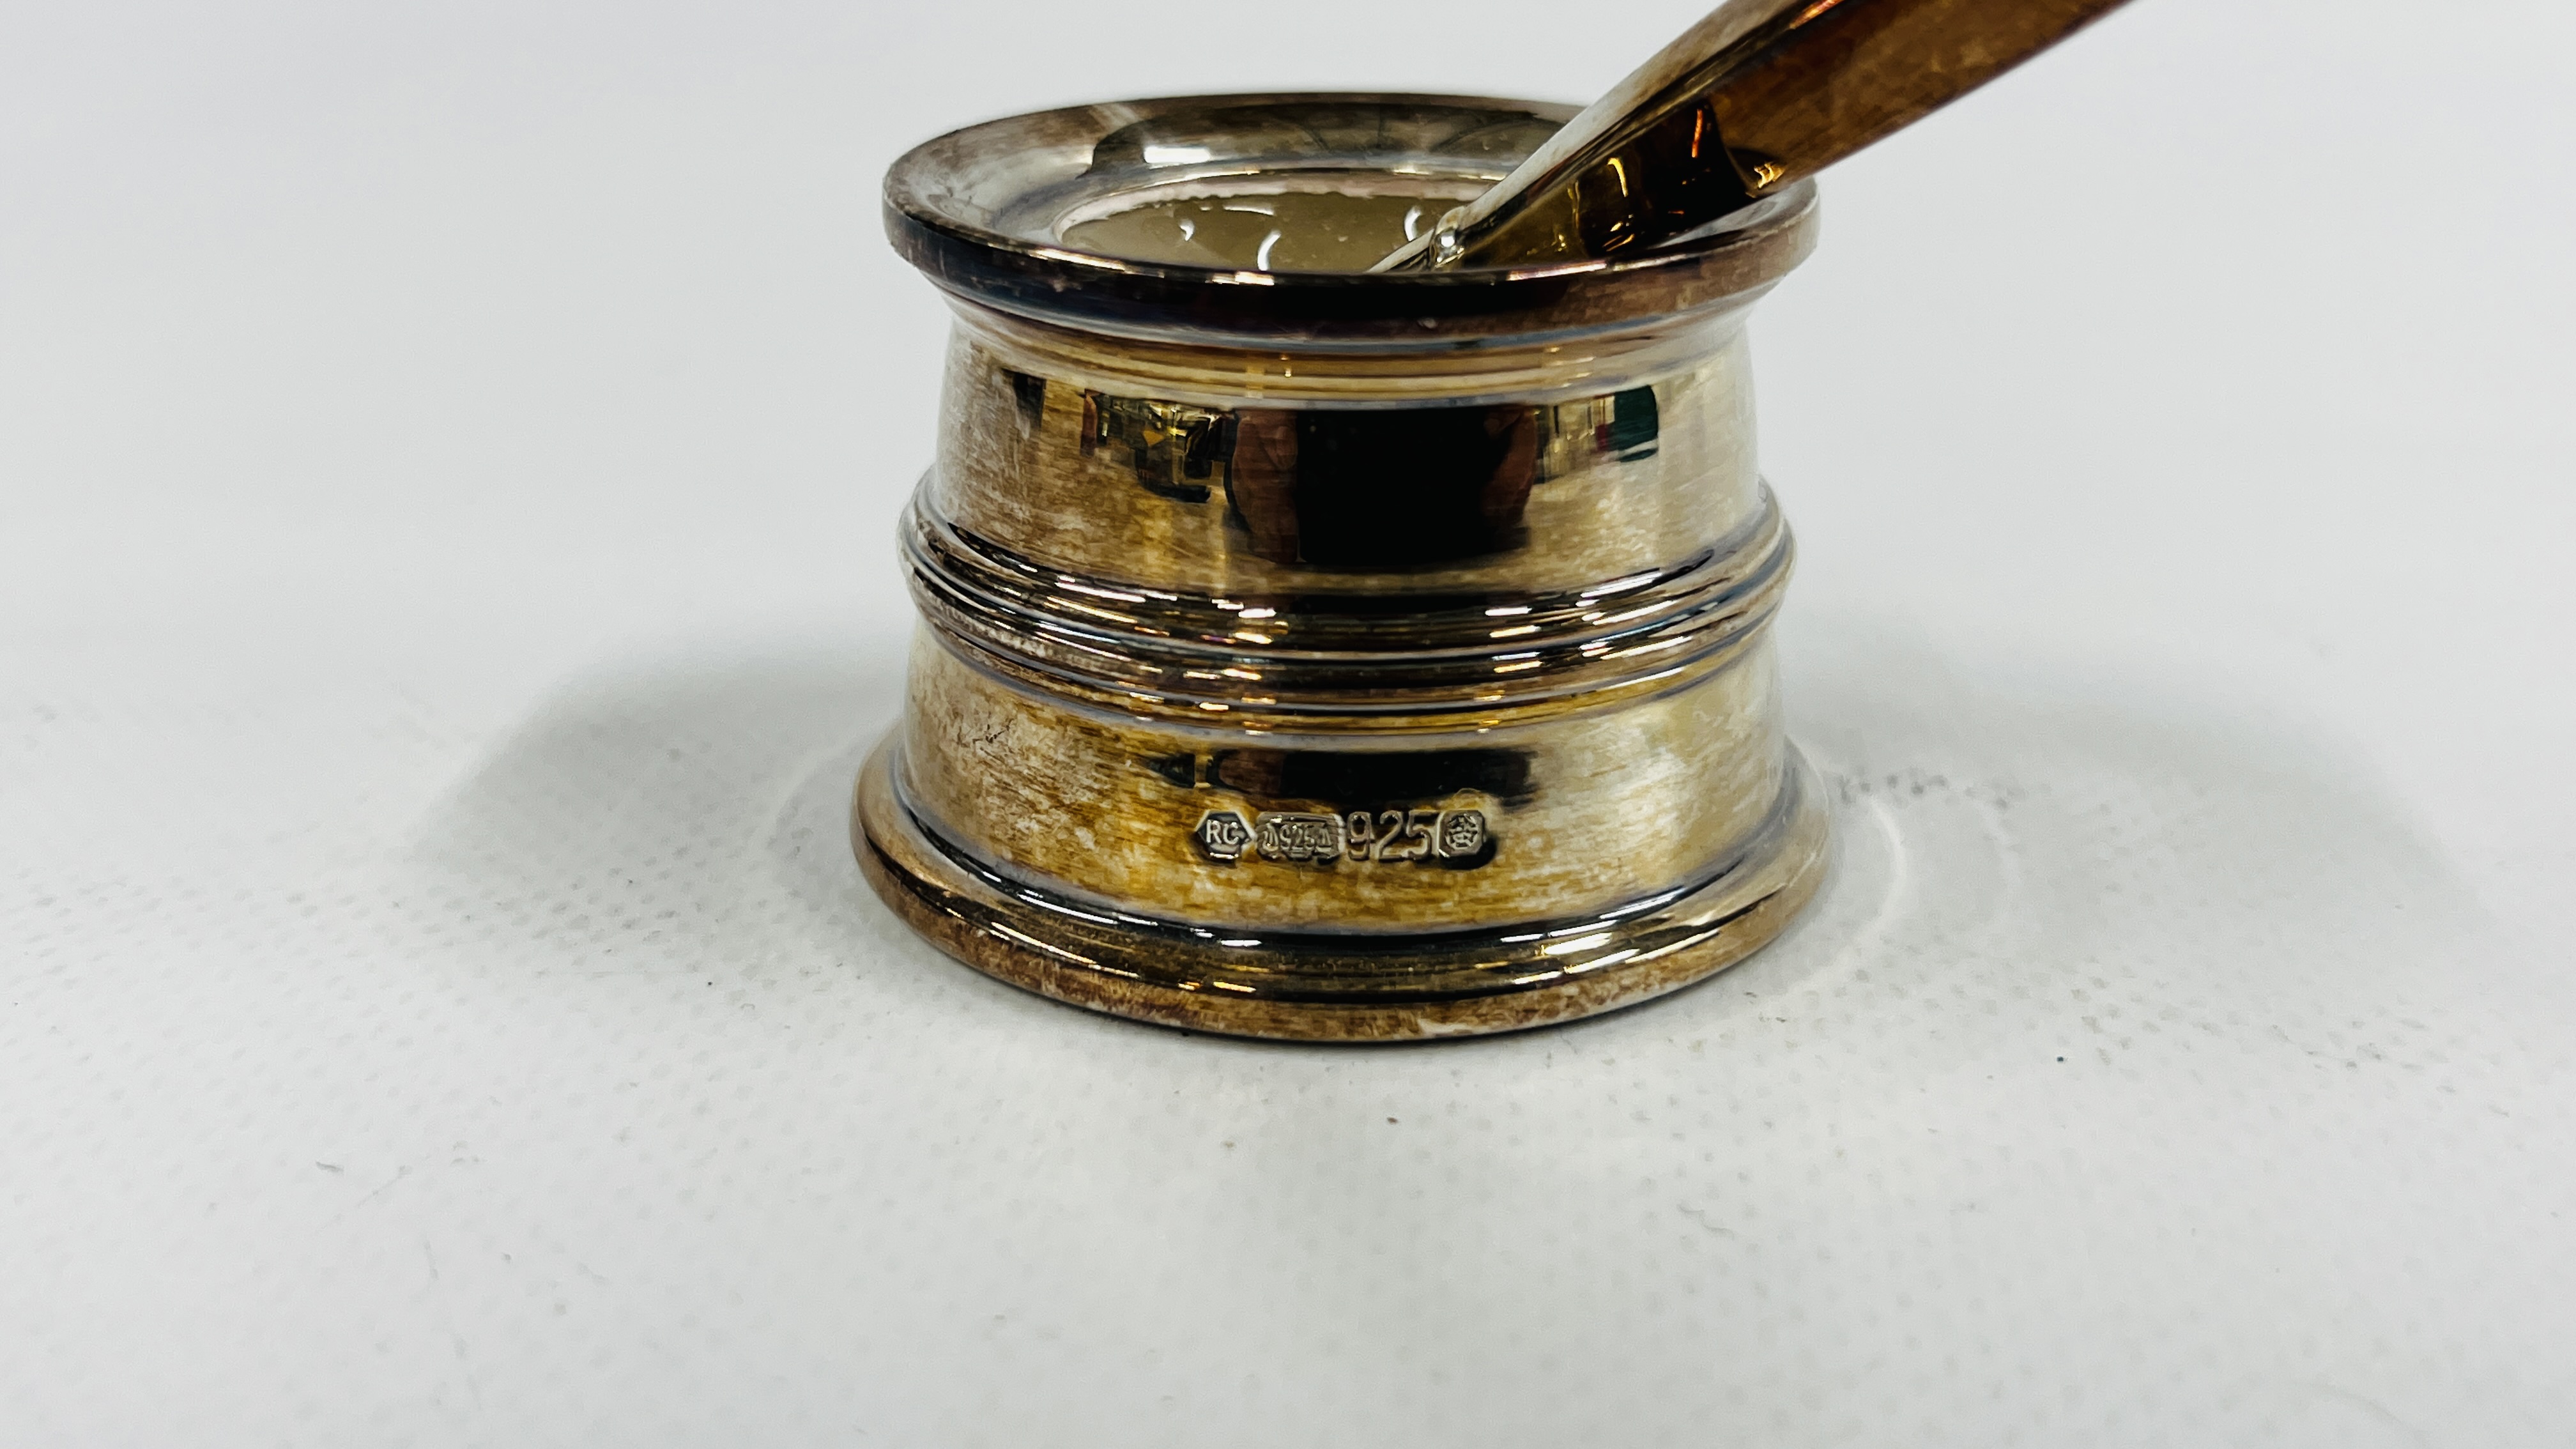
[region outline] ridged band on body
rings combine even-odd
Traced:
[[[1770,621],[1784,592],[1794,553],[1790,531],[1766,492],[1761,512],[1739,535],[1677,564],[1562,593],[1198,595],[1051,568],[944,521],[918,497],[900,528],[916,604],[931,623],[1007,672],[1056,682],[1072,692],[1151,707],[1217,705],[1290,715],[1487,711],[1587,694],[1617,694],[1716,664]]]

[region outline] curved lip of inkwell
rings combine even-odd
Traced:
[[[1186,182],[1221,195],[1228,184],[1334,172],[1416,177],[1481,190],[1574,114],[1573,106],[1487,97],[1385,93],[1273,93],[1172,97],[1063,108],[994,120],[948,133],[911,149],[889,168],[883,192],[885,226],[895,250],[943,289],[1006,312],[1089,331],[1159,340],[1355,349],[1458,347],[1583,333],[1750,303],[1814,249],[1815,187],[1804,181],[1728,217],[1703,233],[1635,256],[1507,267],[1378,273],[1244,271],[1116,258],[1068,247],[1053,234],[1060,218],[1114,195]]]

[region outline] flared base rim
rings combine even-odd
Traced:
[[[1688,986],[1744,959],[1784,930],[1819,887],[1829,860],[1827,816],[1811,770],[1791,749],[1779,807],[1750,841],[1708,878],[1582,920],[1525,922],[1417,935],[1265,932],[1259,943],[1123,910],[1107,915],[1006,876],[940,837],[902,801],[894,779],[899,745],[891,737],[874,751],[859,776],[853,806],[852,845],[872,889],[906,922],[948,954],[987,974],[1071,1005],[1178,1028],[1259,1038],[1351,1042],[1402,1041],[1527,1029],[1614,1010]]]

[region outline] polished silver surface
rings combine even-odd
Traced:
[[[1794,557],[1788,528],[1755,463],[1745,311],[1812,244],[1813,193],[1801,189],[1743,228],[1645,266],[1594,264],[1554,275],[1289,272],[1093,256],[1061,244],[1130,200],[1156,210],[1125,234],[1164,244],[1210,212],[1169,204],[1178,187],[1236,199],[1247,222],[1228,244],[1266,247],[1302,213],[1269,201],[1320,175],[1384,190],[1453,183],[1461,168],[1503,169],[1553,128],[1553,114],[1495,100],[1291,98],[1138,103],[996,123],[936,142],[898,165],[888,188],[896,242],[949,292],[956,312],[932,464],[901,524],[901,553],[921,615],[903,723],[867,768],[856,803],[858,851],[881,895],[946,950],[993,974],[1082,1005],[1211,1031],[1365,1041],[1532,1026],[1644,999],[1721,969],[1779,931],[1814,889],[1826,857],[1822,800],[1784,736],[1770,634]]]

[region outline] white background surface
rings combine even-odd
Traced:
[[[929,446],[940,305],[880,244],[873,187],[901,147],[949,126],[1048,103],[1185,90],[1385,86],[1588,97],[1695,15],[1695,0],[1619,7],[1099,5],[15,5],[0,10],[0,1440],[13,1445],[2569,1444],[2576,1427],[2576,1151],[2570,1137],[2571,478],[2576,26],[2565,6],[2151,0],[1829,178],[1825,249],[1756,316],[1767,464],[1804,543],[1783,646],[1799,735],[1837,783],[1844,860],[1811,919],[1753,964],[1649,1009],[1513,1039],[1367,1052],[1249,1046],[1091,1018],[988,982],[915,943],[860,889],[840,833],[846,778],[894,705],[906,619],[889,524]]]

